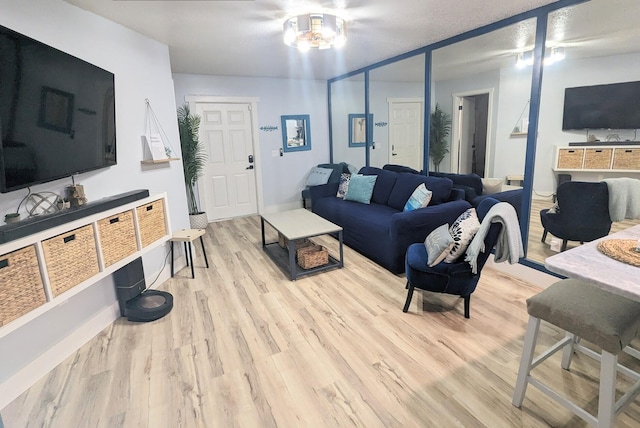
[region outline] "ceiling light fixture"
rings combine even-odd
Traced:
[[[544,65],[550,65],[561,60],[565,59],[565,52],[563,47],[553,47],[545,49]],[[517,54],[516,59],[516,66],[519,68],[524,68],[522,67],[533,65],[534,59],[533,50],[529,50]]]
[[[310,13],[289,18],[285,21],[283,26],[284,36],[284,43],[289,46],[296,47],[301,51],[307,51],[313,48],[320,49],[341,48],[346,42],[346,22],[341,18],[332,14],[324,13]]]

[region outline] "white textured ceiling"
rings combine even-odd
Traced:
[[[166,0],[65,0],[70,3],[123,25],[169,46],[173,73],[327,79],[499,20],[556,1],[552,0],[335,0],[331,1],[277,0],[234,1],[230,0],[170,1]],[[305,12],[337,10],[349,21],[347,45],[341,50],[313,51],[303,54],[282,43],[282,27],[285,17]]]
[[[543,5],[557,0],[335,0],[331,1],[277,0],[65,0],[70,3],[119,23],[169,46],[173,73],[318,79],[328,79]],[[640,0],[592,0],[586,3],[552,12],[548,25],[548,44],[564,46],[568,57],[593,57],[640,51]],[[433,52],[434,79],[447,78],[493,69],[514,63],[516,51],[533,47],[536,23],[532,19]],[[348,43],[342,50],[312,51],[304,54],[282,43],[282,24],[286,17],[305,12],[333,10],[348,20]],[[372,73],[372,77],[401,80],[422,80],[424,66],[421,58],[414,58]]]

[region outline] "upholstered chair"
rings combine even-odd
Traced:
[[[557,210],[544,209],[540,213],[540,218],[544,230],[541,242],[545,242],[548,232],[563,240],[561,251],[566,249],[568,241],[578,241],[582,243],[594,240],[605,236],[609,234],[612,224],[609,214],[609,194],[607,184],[603,182],[589,182],[571,181],[561,184],[557,189]]]
[[[407,312],[410,305],[415,288],[431,292],[457,295],[464,299],[464,318],[469,318],[470,297],[475,290],[479,280],[482,269],[497,241],[502,225],[501,223],[494,223],[490,228],[484,240],[484,251],[479,254],[477,260],[477,273],[473,273],[470,264],[464,260],[465,254],[453,263],[441,262],[429,268],[426,246],[422,243],[411,244],[407,251],[405,263],[408,295],[402,312]],[[476,210],[479,221],[482,221],[491,208],[500,201],[492,198],[487,198],[479,204]]]

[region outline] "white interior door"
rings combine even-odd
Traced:
[[[472,172],[472,167],[474,144],[475,120],[475,97],[464,97],[462,100],[462,117],[461,132],[459,150],[459,162],[458,173],[465,174]]]
[[[201,117],[200,138],[206,144],[207,160],[202,176],[198,182],[200,201],[206,212],[209,221],[255,214],[258,212],[254,162],[255,162],[251,112],[249,103],[196,103],[196,112]]]
[[[406,102],[400,101],[393,101],[389,103],[389,116],[390,120],[389,129],[389,163],[408,166],[417,170],[422,170],[423,148],[423,103],[420,101]]]

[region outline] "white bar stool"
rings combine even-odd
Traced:
[[[640,374],[618,364],[618,354],[623,351],[640,359],[640,352],[627,346],[640,330],[640,303],[622,297],[574,279],[566,279],[555,283],[537,295],[527,299],[527,310],[530,316],[525,336],[521,361],[512,402],[516,407],[521,407],[529,383],[593,426],[609,428],[613,426],[615,417],[619,413],[631,402],[640,391]],[[597,418],[531,375],[531,370],[556,352],[563,349],[562,368],[569,370],[573,351],[580,352],[601,362]],[[541,319],[566,331],[566,337],[555,344],[542,353],[534,360],[535,347]],[[630,390],[616,402],[615,398],[617,370],[636,382]],[[579,344],[581,338],[601,348],[601,354]]]
[[[187,265],[191,267],[192,278],[195,278],[192,250],[192,242],[199,237],[207,269],[209,265],[205,248],[202,236],[206,233],[206,229],[184,229],[174,233],[170,239],[171,243],[171,277],[174,277],[174,242],[184,242],[185,256],[187,259]]]

